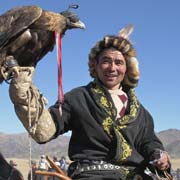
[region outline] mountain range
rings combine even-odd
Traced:
[[[33,140],[29,137],[27,133],[12,134],[2,133],[1,131],[0,136],[0,151],[6,158],[10,158],[14,157],[19,158],[29,158],[31,151],[31,157],[34,158],[38,158],[43,154],[49,155],[52,156],[56,156],[60,157],[63,156],[67,156],[69,140],[70,140],[70,136],[60,136],[57,138],[45,144],[38,144]],[[163,143],[166,150],[169,154],[170,154],[171,158],[180,158],[180,130],[176,129],[168,129],[157,133],[157,135]]]

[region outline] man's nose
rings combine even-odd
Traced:
[[[115,70],[116,66],[117,65],[113,62],[111,62],[110,65],[111,70]]]

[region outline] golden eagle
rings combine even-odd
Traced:
[[[55,32],[59,33],[63,36],[67,29],[80,28],[84,29],[85,25],[79,19],[77,15],[70,11],[70,8],[77,8],[79,5],[71,5],[67,10],[60,13],[57,13],[45,10],[37,6],[24,6],[18,7],[11,9],[0,16],[0,83],[2,83],[5,77],[3,75],[6,70],[7,66],[7,62],[9,63],[11,59],[15,59],[19,66],[36,66],[37,62],[43,58],[49,51],[52,51],[55,44]],[[10,63],[9,66],[14,65]]]

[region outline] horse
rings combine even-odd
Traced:
[[[0,180],[24,180],[23,176],[20,171],[13,167],[9,164],[1,153],[0,154]]]

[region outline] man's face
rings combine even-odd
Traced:
[[[104,85],[106,87],[109,89],[113,90],[114,89],[118,89],[122,81],[123,81],[126,70],[126,62],[124,57],[121,52],[113,48],[108,48],[101,52],[96,62],[95,67],[97,75],[99,79]]]

